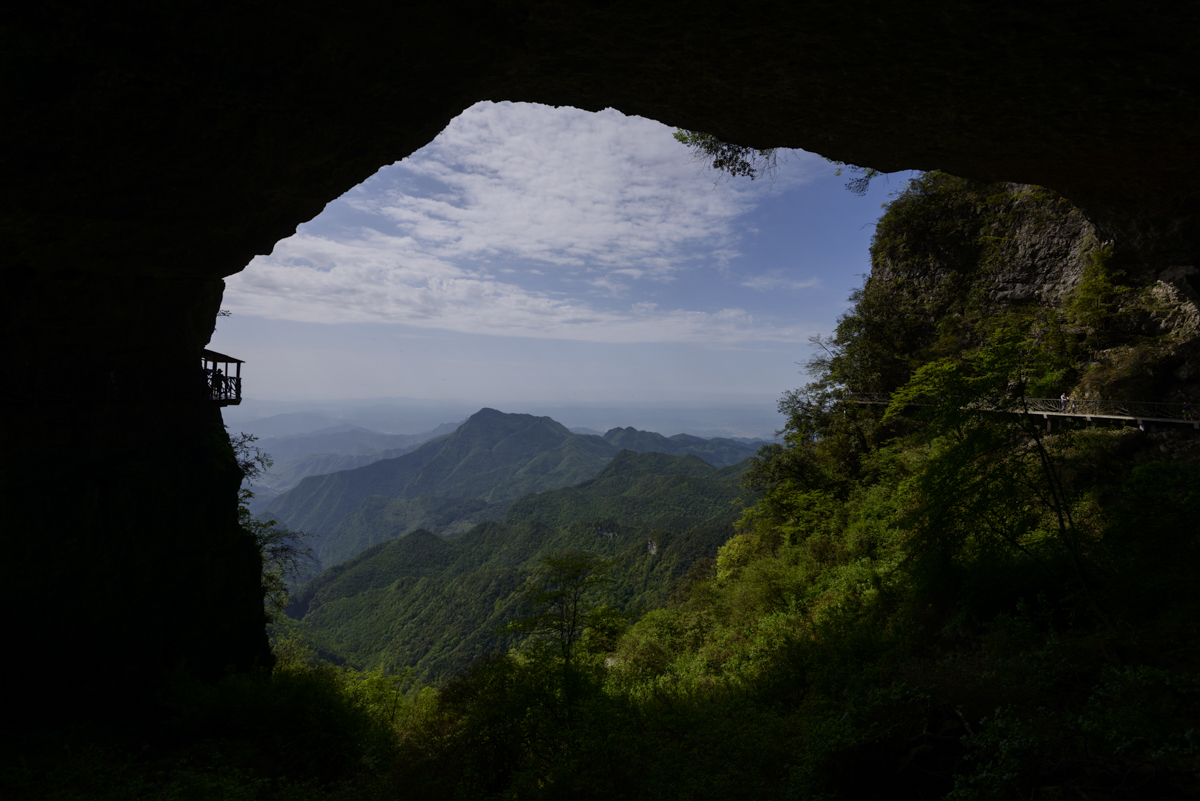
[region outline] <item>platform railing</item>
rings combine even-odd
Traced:
[[[1187,422],[1200,421],[1200,415],[1191,403],[1178,403],[1135,401],[1118,401],[1091,399],[1025,398],[1008,400],[1004,402],[975,401],[967,407],[975,410],[1077,417],[1093,417],[1135,420],[1176,421]],[[848,402],[872,404],[890,404],[893,397],[885,393],[847,393],[841,397]]]
[[[220,376],[218,377],[210,377],[207,383],[209,400],[224,402],[241,402],[241,376]]]

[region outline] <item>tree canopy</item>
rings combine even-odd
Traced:
[[[726,142],[711,134],[677,128],[673,135],[676,140],[690,149],[695,160],[709,163],[721,176],[757,178],[762,177],[773,178],[786,158],[786,150],[781,148],[762,149]],[[873,168],[857,166],[826,158],[829,162],[837,166],[836,174],[840,176],[845,170],[854,176],[845,184],[848,190],[859,196],[865,195],[872,180],[882,174]]]
[[[506,632],[525,633],[548,642],[559,654],[564,665],[570,666],[575,647],[592,620],[594,611],[598,608],[594,599],[595,589],[612,581],[612,562],[592,553],[580,552],[565,552],[540,558],[538,567],[532,571],[520,593],[524,614],[506,627]]]

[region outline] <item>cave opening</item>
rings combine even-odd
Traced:
[[[709,434],[769,437],[781,423],[773,412],[779,394],[800,380],[796,365],[807,357],[808,337],[829,333],[848,296],[869,269],[868,244],[881,203],[904,182],[901,176],[880,180],[867,198],[847,193],[833,165],[812,153],[792,152],[773,179],[729,181],[694,159],[663,124],[609,109],[598,113],[533,104],[484,102],[466,109],[430,143],[328,203],[319,215],[227,280],[223,304],[233,315],[219,322],[212,346],[256,357],[246,407],[228,419],[235,425],[272,411],[331,408],[331,404],[389,398],[450,403],[460,415],[488,406],[555,416],[572,404],[594,429],[637,423],[593,407],[621,403],[753,408],[754,421],[719,428],[718,413],[710,413]]]
[[[113,354],[140,368],[148,385],[190,387],[221,307],[223,282],[380,168],[425,146],[458,114],[485,98],[619,110],[758,147],[795,146],[884,170],[941,168],[956,175],[1046,185],[1076,202],[1149,273],[1197,261],[1200,157],[1195,15],[1177,3],[1067,2],[1032,9],[1000,4],[769,4],[735,15],[722,5],[473,3],[449,4],[350,4],[334,15],[318,4],[260,4],[251,10],[162,7],[151,17],[84,3],[30,7],[7,28],[4,229],[8,374],[65,387],[87,374],[101,382]],[[19,610],[9,641],[40,660],[32,693],[62,699],[58,713],[68,716],[135,706],[180,665],[208,677],[268,662],[256,557],[239,536],[236,501],[240,476],[223,434],[220,410],[182,391],[175,397],[57,407],[16,394],[4,454],[5,547],[19,570],[4,586],[5,608]],[[273,360],[215,342],[254,365],[245,392]],[[84,677],[74,671],[82,653],[96,666]]]

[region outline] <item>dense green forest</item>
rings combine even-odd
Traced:
[[[588,552],[610,558],[612,579],[596,599],[624,616],[664,605],[676,583],[701,559],[713,560],[719,547],[731,537],[743,493],[736,486],[745,465],[715,468],[696,457],[622,451],[593,479],[571,487],[528,496],[512,506],[505,521],[480,524],[449,540],[422,529],[371,547],[313,578],[296,593],[287,614],[299,622],[279,621],[276,626],[318,644],[321,653],[358,668],[413,669],[415,680],[440,685],[481,657],[516,642],[499,630],[521,615],[521,583],[538,560],[565,551]]]
[[[1176,312],[1171,287],[1145,279],[1067,203],[1045,190],[926,173],[890,203],[873,239],[873,270],[830,339],[816,342],[808,385],[785,394],[786,440],[760,450],[740,478],[748,501],[712,559],[681,551],[666,582],[645,580],[650,537],[633,522],[563,522],[574,515],[642,513],[647,525],[687,525],[687,505],[652,499],[704,478],[685,470],[616,476],[518,501],[506,522],[485,524],[454,540],[416,533],[363,552],[298,595],[307,617],[325,608],[347,621],[383,606],[353,600],[424,584],[423,601],[379,612],[402,630],[426,608],[448,620],[471,615],[504,632],[457,655],[466,668],[426,686],[404,661],[338,667],[317,658],[324,645],[353,650],[349,628],[279,625],[274,672],[231,676],[214,688],[181,682],[164,704],[174,715],[161,735],[72,733],[66,758],[60,736],[8,773],[7,786],[55,797],[327,798],[1038,799],[1193,798],[1200,792],[1197,559],[1200,555],[1200,437],[1187,425],[1158,431],[1080,423],[1049,432],[1021,411],[1028,396],[1182,399],[1198,353],[1195,327]],[[856,402],[867,393],[885,393],[891,405]],[[450,571],[466,583],[450,590]]]

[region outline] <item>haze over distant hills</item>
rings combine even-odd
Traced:
[[[272,499],[297,484],[306,476],[330,473],[362,467],[385,458],[394,458],[410,451],[427,441],[453,432],[462,423],[447,423],[420,434],[386,434],[347,424],[322,429],[311,433],[261,438],[254,444],[274,461],[272,467],[261,475],[252,488],[254,495],[249,508],[254,513],[260,513]]]
[[[256,444],[278,460],[288,460],[319,453],[341,455],[363,455],[385,450],[409,449],[436,437],[451,433],[465,422],[465,418],[456,422],[447,422],[431,430],[417,434],[388,434],[348,424],[330,427],[304,434],[297,434],[263,438]]]
[[[230,429],[251,432],[263,438],[308,433],[339,425],[351,425],[389,434],[417,434],[454,420],[462,420],[485,405],[505,411],[552,417],[571,429],[586,428],[598,434],[614,427],[630,427],[672,435],[684,432],[695,436],[758,439],[772,439],[785,422],[773,403],[591,403],[531,402],[496,404],[452,400],[440,401],[400,398],[384,398],[367,400],[273,401],[245,398],[240,406],[227,408],[222,412]]]
[[[254,434],[262,438],[276,438],[300,435],[309,435],[341,428],[360,428],[388,435],[418,435],[455,420],[461,421],[477,410],[479,406],[464,407],[454,403],[438,408],[413,408],[383,404],[365,407],[322,407],[268,414],[273,405],[258,408],[250,401],[242,401],[248,408],[228,407],[223,414],[228,428]]]
[[[614,453],[612,446],[600,438],[576,435],[549,418],[506,414],[486,408],[473,415],[452,434],[426,444],[398,458],[382,460],[355,470],[305,478],[298,486],[271,502],[266,512],[290,528],[323,535],[333,532],[342,519],[369,497],[414,498],[425,494],[441,498],[478,499],[503,508],[525,494],[577,483],[595,475]]]
[[[456,534],[480,522],[503,520],[513,502],[527,495],[574,485],[594,477],[622,450],[694,457],[695,470],[712,470],[742,461],[755,453],[757,447],[728,439],[707,440],[686,435],[669,437],[628,427],[611,429],[603,436],[576,434],[550,418],[482,409],[452,433],[433,440],[394,458],[381,459],[360,468],[309,477],[268,504],[264,513],[290,528],[315,534],[318,557],[327,566],[350,557],[365,548],[422,527],[444,534]]]

